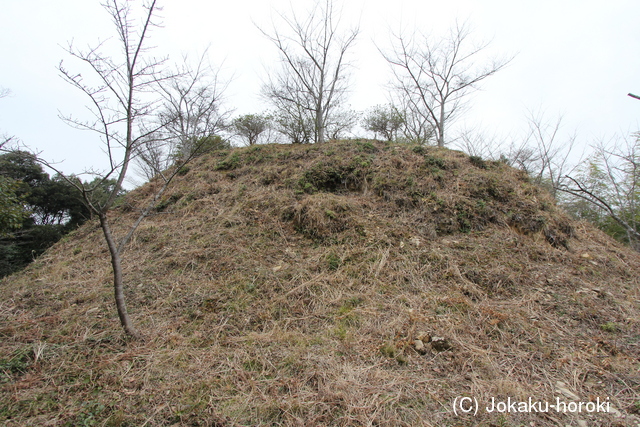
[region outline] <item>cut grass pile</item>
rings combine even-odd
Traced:
[[[258,146],[203,156],[190,166],[139,229],[123,256],[127,299],[131,316],[145,340],[126,341],[113,306],[109,257],[97,223],[89,223],[61,241],[25,271],[0,281],[0,420],[4,425],[165,426],[379,425],[384,426],[544,426],[569,425],[628,426],[640,420],[640,293],[639,289],[640,257],[590,226],[570,220],[542,190],[529,183],[525,175],[500,163],[486,162],[451,150],[367,141],[346,141],[308,146]],[[489,413],[481,409],[497,400],[590,401],[609,399],[610,413]],[[153,193],[153,182],[129,194],[126,203],[113,213],[115,233],[123,233]],[[455,397],[475,397],[483,406],[476,416],[453,413]]]

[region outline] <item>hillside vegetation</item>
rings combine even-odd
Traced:
[[[109,257],[97,223],[88,223],[55,245],[25,271],[0,281],[0,422],[5,425],[186,426],[450,426],[545,426],[566,425],[631,426],[640,420],[640,293],[639,288],[640,256],[585,223],[573,222],[523,173],[498,162],[489,162],[447,149],[366,141],[346,141],[312,145],[269,145],[224,151],[202,156],[181,171],[179,179],[140,228],[123,256],[129,311],[144,340],[127,341],[118,322],[113,301]],[[493,397],[548,402],[610,400],[610,413],[492,413],[482,410]],[[130,193],[114,213],[115,232],[126,230],[160,183],[152,182]],[[476,397],[482,409],[476,414],[455,414],[452,405],[458,396]]]

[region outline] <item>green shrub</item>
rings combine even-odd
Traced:
[[[470,156],[469,159],[471,164],[481,169],[487,169],[487,165],[486,163],[481,157],[477,156]]]

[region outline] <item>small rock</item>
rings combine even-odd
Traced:
[[[566,384],[560,381],[556,381],[557,392],[561,393],[566,397],[569,399],[576,401],[580,400],[580,397],[575,394],[569,390],[566,386]]]
[[[446,338],[440,337],[432,337],[431,342],[431,346],[434,350],[438,352],[442,352],[448,350],[450,350],[452,347],[448,340]]]
[[[424,331],[419,331],[416,335],[416,339],[420,340],[424,343],[427,343],[431,341],[431,337],[430,334]]]
[[[426,354],[427,352],[427,350],[422,340],[418,339],[417,338],[414,342],[414,346],[416,351],[420,354]]]
[[[616,417],[621,418],[625,416],[611,404],[609,407],[609,413],[613,414]]]

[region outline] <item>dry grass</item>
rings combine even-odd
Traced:
[[[132,343],[123,337],[113,305],[107,252],[96,224],[88,224],[59,243],[24,272],[0,281],[0,419],[5,425],[186,426],[296,425],[374,426],[521,426],[589,425],[612,426],[635,425],[640,409],[639,287],[640,257],[586,224],[573,222],[520,173],[498,163],[478,163],[455,151],[385,144],[371,141],[352,141],[313,146],[258,146],[200,158],[160,203],[156,214],[144,222],[125,253],[126,292],[132,317],[146,339]],[[558,381],[583,401],[609,397],[618,414],[491,414],[457,417],[451,407],[456,396],[472,396],[483,402],[510,397],[554,402],[561,392]],[[130,194],[128,203],[114,215],[117,231],[123,232],[152,192],[153,183]],[[449,350],[417,352],[415,340],[425,334],[446,339]]]

